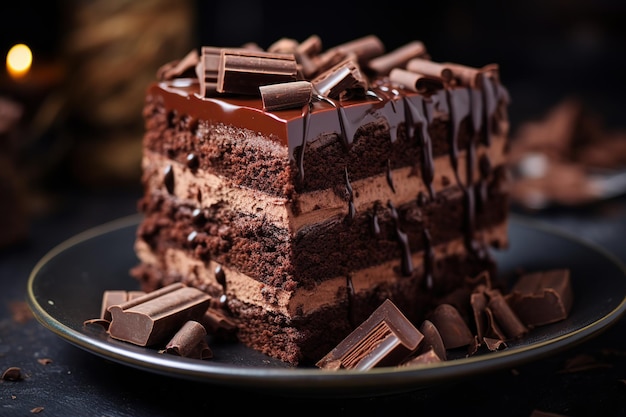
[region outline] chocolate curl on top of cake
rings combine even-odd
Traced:
[[[366,64],[366,68],[378,75],[388,75],[393,68],[404,68],[411,59],[416,58],[427,58],[427,52],[423,42],[417,40],[408,43],[390,52],[372,59]]]
[[[160,67],[157,71],[157,79],[162,81],[182,77],[191,77],[195,76],[195,68],[200,59],[197,50],[193,49],[183,59],[170,62]]]

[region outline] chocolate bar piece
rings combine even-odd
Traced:
[[[509,294],[507,294],[506,299],[510,306],[517,314],[523,323],[530,327],[543,325],[556,322],[567,318],[573,303],[573,291],[571,286],[570,273],[569,269],[554,269],[545,271],[530,273],[522,276],[517,280]]]
[[[208,294],[198,289],[186,286],[180,283],[175,283],[151,292],[119,305],[114,305],[109,307],[112,318],[108,331],[111,337],[142,346],[149,346],[167,342],[180,328],[186,321],[200,319],[209,306],[211,298]]]
[[[417,349],[424,336],[388,298],[370,315],[368,319],[355,329],[332,350],[315,364],[319,367],[325,369],[337,369],[342,368],[346,369],[367,370],[375,367],[386,366],[395,366],[399,364]]]
[[[297,63],[294,54],[282,54],[256,51],[239,48],[241,49],[221,49],[217,81],[217,92],[222,93],[235,93],[259,96],[259,86],[285,82],[292,82],[297,80]]]
[[[122,304],[128,301],[143,295],[146,293],[142,291],[111,290],[108,290],[103,293],[100,318],[110,322],[112,319],[111,314],[108,310],[109,306]]]

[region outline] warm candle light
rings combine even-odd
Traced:
[[[15,44],[9,51],[6,58],[6,65],[8,73],[14,78],[22,78],[29,70],[32,63],[32,53],[29,47],[24,44]]]

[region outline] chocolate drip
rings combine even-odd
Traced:
[[[483,210],[486,204],[488,198],[487,189],[488,179],[491,173],[491,163],[486,153],[479,158],[479,167],[480,177],[479,181],[477,185],[478,188],[476,192],[477,196],[476,206],[477,212]]]
[[[347,292],[347,301],[348,321],[351,328],[356,328],[356,321],[354,315],[355,293],[352,278],[349,274],[346,278]]]
[[[387,171],[386,176],[387,182],[391,189],[394,193],[396,192],[395,187],[392,176],[391,162],[389,158],[387,161]]]
[[[411,276],[413,271],[412,259],[411,255],[411,251],[407,234],[402,231],[400,227],[399,217],[396,209],[392,202],[389,199],[388,206],[391,211],[391,215],[394,221],[395,226],[396,230],[396,235],[398,239],[402,253],[401,262],[401,271],[404,276]]]
[[[432,153],[432,145],[430,136],[428,129],[430,122],[430,118],[426,100],[423,100],[423,110],[426,122],[421,124],[421,136],[420,138],[422,146],[422,164],[421,168],[423,180],[428,189],[431,199],[434,199],[435,193],[434,188],[432,183],[434,178],[434,165]]]
[[[346,192],[347,190],[349,200],[348,203],[348,214],[347,219],[350,224],[355,218],[356,216],[356,210],[354,204],[353,188],[352,187],[349,179],[347,167],[344,167],[344,175],[346,187]]]
[[[197,155],[193,153],[189,153],[186,158],[186,163],[187,167],[191,169],[192,171],[196,171],[199,167],[199,159]]]
[[[461,185],[461,182],[458,171],[458,137],[460,122],[460,117],[456,110],[452,99],[450,90],[447,88],[445,89],[446,99],[448,105],[450,121],[450,128],[448,132],[448,141],[450,152],[450,161],[458,184]]]
[[[479,74],[482,95],[484,104],[483,119],[483,124],[485,128],[483,130],[483,139],[486,146],[491,146],[491,131],[490,127],[491,125],[490,121],[496,109],[497,101],[497,90],[492,79],[484,74]]]
[[[174,194],[174,185],[175,187],[174,173],[173,166],[172,165],[168,165],[165,169],[164,176],[164,184],[169,194]]]
[[[345,115],[345,112],[339,101],[326,97],[319,95],[315,96],[320,100],[326,102],[332,106],[336,109],[340,128],[339,134],[342,141],[346,149],[349,149],[353,141],[353,135],[348,135],[346,128],[346,123],[347,119]]]
[[[423,284],[424,288],[428,290],[432,290],[434,286],[434,261],[435,255],[432,246],[432,240],[428,229],[424,228],[423,230],[424,250],[424,271]]]
[[[303,106],[302,111],[303,122],[303,126],[302,143],[300,148],[300,152],[298,160],[298,179],[301,185],[304,180],[304,158],[308,132],[310,120],[310,116],[312,108],[312,102],[307,105]]]

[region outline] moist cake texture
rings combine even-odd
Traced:
[[[464,280],[487,270],[495,275],[496,265],[489,251],[507,247],[508,189],[508,92],[500,83],[497,64],[478,68],[433,60],[421,42],[412,42],[389,53],[375,35],[325,49],[315,34],[302,42],[283,38],[265,50],[253,44],[238,48],[204,47],[163,68],[147,91],[144,111],[145,127],[142,182],[145,192],[138,206],[143,216],[134,246],[140,262],[131,272],[147,292],[179,281],[207,292],[238,324],[237,339],[250,347],[294,365],[314,364],[389,298],[413,323],[420,323],[431,309],[454,293],[466,291]]]

